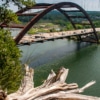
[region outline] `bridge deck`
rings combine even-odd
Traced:
[[[56,39],[67,38],[68,37],[82,35],[87,35],[93,33],[93,30],[91,29],[80,29],[80,30],[66,31],[59,32],[45,33],[40,33],[32,35],[26,35],[20,40],[19,45],[20,45],[23,44],[21,45],[28,44],[41,42],[48,41]],[[100,31],[100,28],[96,28],[96,31]]]

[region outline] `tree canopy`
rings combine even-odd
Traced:
[[[29,7],[34,5],[35,3],[35,1],[33,0],[2,0],[1,2],[0,0],[1,5],[0,6],[0,23],[7,22],[5,23],[14,22],[18,22],[18,18],[14,12],[13,14],[13,11],[9,9],[6,8],[9,7],[13,2],[13,6],[14,5],[18,6],[19,9],[22,9],[24,7]]]
[[[11,92],[17,89],[20,83],[20,80],[22,76],[21,70],[21,66],[19,58],[21,57],[21,55],[20,50],[19,50],[11,36],[10,32],[7,30],[0,29],[0,82],[1,88],[5,89],[6,87],[10,93]]]
[[[18,89],[22,75],[22,68],[20,60],[21,55],[21,51],[19,49],[16,45],[14,40],[13,39],[9,30],[7,29],[0,28],[0,85],[2,89],[6,89],[6,87],[9,93],[14,91]],[[14,14],[12,10],[7,9],[7,8],[13,1],[13,5],[14,4],[21,8],[26,6],[27,7],[32,6],[34,4],[33,0],[2,0],[1,2],[0,0],[1,5],[0,6],[0,24],[3,24],[5,22],[9,25],[10,22],[18,22],[18,18],[17,18],[16,14]]]
[[[21,8],[24,6],[29,7],[34,5],[35,4],[35,0],[3,0],[1,1],[2,5],[2,6],[7,7],[12,3],[17,6]]]

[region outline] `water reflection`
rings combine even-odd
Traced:
[[[79,50],[82,48],[83,48],[90,45],[90,43],[84,43],[86,42],[80,43],[82,42],[76,42],[72,40],[64,39],[60,39],[58,40],[52,41],[41,43],[33,44],[29,46],[21,46],[20,49],[24,52],[22,53],[23,57],[21,59],[23,63],[24,63],[28,62],[30,65],[35,66],[39,66],[43,64],[49,63],[55,60],[57,60],[65,56],[70,55],[70,54]]]

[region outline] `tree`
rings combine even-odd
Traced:
[[[6,87],[9,93],[15,91],[19,86],[21,78],[23,76],[22,74],[22,70],[21,72],[22,68],[21,63],[19,59],[21,56],[21,52],[17,46],[16,45],[13,39],[9,30],[6,30],[2,28],[0,28],[0,84],[2,89],[6,89]],[[21,8],[21,7],[25,7],[25,6],[29,7],[29,6],[33,5],[32,0],[26,0],[28,1],[24,0],[4,0],[0,1],[0,2],[2,5],[0,7],[0,24],[2,24],[6,22],[9,26],[9,22],[18,22],[18,17],[13,13],[14,12],[6,8],[9,6],[10,2],[12,2],[16,5]]]
[[[9,3],[14,3],[12,4],[16,5],[21,8],[24,6],[24,7],[27,6],[25,7],[30,7],[34,5],[35,4],[35,0],[4,0],[0,1],[4,7],[7,7],[11,4]]]
[[[35,1],[33,0],[3,0],[1,1],[0,2],[2,5],[0,5],[0,23],[3,22],[1,23],[6,22],[6,23],[13,22],[18,22],[17,18],[18,20],[18,18],[14,12],[13,14],[13,11],[6,8],[9,7],[12,2],[13,2],[13,4],[18,6],[19,9],[22,9],[24,7],[29,7],[34,5],[35,3]]]
[[[3,89],[7,88],[9,91],[10,92],[12,92],[12,90],[16,90],[19,84],[20,84],[20,80],[22,75],[21,74],[21,67],[19,58],[21,57],[20,51],[16,45],[15,44],[15,43],[12,38],[9,31],[7,30],[0,29],[0,84]]]

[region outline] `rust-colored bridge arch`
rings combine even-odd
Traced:
[[[25,8],[15,13],[20,16],[24,15],[22,16],[34,15],[34,16],[31,20],[22,30],[17,36],[15,39],[17,45],[18,43],[27,32],[32,26],[36,23],[45,15],[51,11],[55,9],[62,13],[71,23],[75,30],[76,29],[77,29],[76,25],[79,24],[86,25],[90,25],[93,30],[93,33],[97,42],[98,42],[98,36],[97,36],[95,28],[90,18],[85,10],[78,5],[74,3],[70,2],[60,2],[62,3],[50,4],[45,4],[43,3],[37,4],[30,8]],[[35,13],[33,14],[25,14],[24,12],[29,10],[32,9],[44,9],[43,11],[36,14]],[[88,23],[75,23],[73,20],[73,18],[80,18],[87,19],[88,21]],[[71,16],[70,17],[69,12],[80,12],[83,14],[80,16]],[[74,8],[74,10],[68,9],[70,10],[65,10],[68,8]]]

